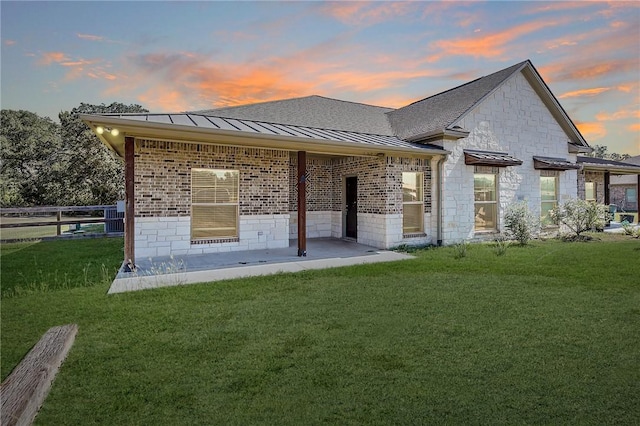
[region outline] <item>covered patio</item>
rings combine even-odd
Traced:
[[[385,262],[409,259],[414,257],[400,252],[382,250],[345,239],[326,238],[307,239],[308,255],[303,257],[297,256],[298,240],[290,240],[289,248],[283,248],[194,255],[159,257],[151,259],[138,259],[135,272],[125,272],[123,267],[109,289],[108,294],[172,286],[265,275],[288,272],[296,272],[313,269],[321,269],[361,264]]]

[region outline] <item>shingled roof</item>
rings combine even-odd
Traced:
[[[391,108],[381,107],[335,99],[315,95],[311,96],[245,105],[192,112],[196,114],[220,117],[282,124],[380,135],[395,136],[385,115]]]
[[[525,61],[507,68],[446,91],[418,101],[409,105],[387,113],[392,127],[399,138],[407,140],[419,139],[425,135],[431,135],[449,128],[463,115],[497,88],[512,75],[524,68],[529,61]]]

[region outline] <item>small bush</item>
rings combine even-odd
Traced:
[[[567,227],[575,237],[579,237],[582,232],[593,230],[603,229],[605,225],[609,212],[607,206],[579,199],[571,199],[553,209],[549,213],[552,220],[557,224],[561,224]]]
[[[533,237],[540,227],[539,219],[531,212],[526,201],[522,201],[513,204],[508,207],[505,213],[504,221],[508,236],[516,240],[522,245],[526,245]]]

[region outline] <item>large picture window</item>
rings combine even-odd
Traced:
[[[239,172],[235,170],[191,169],[192,182],[191,187],[192,200],[191,213],[191,237],[192,240],[238,238],[238,220],[239,214],[238,210]]]
[[[540,179],[541,197],[541,222],[543,226],[549,226],[554,224],[548,213],[557,206],[558,198],[558,179],[557,172],[547,172],[546,175],[541,175]]]
[[[497,172],[490,172],[492,167],[476,167],[476,171],[474,174],[474,187],[475,231],[493,231],[497,230]]]
[[[424,180],[423,173],[415,172],[404,172],[402,175],[403,201],[403,234],[415,234],[424,232],[424,186],[423,184]]]

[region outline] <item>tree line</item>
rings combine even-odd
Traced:
[[[80,118],[78,114],[123,113],[140,113],[149,111],[137,104],[129,105],[115,103],[96,105],[82,103],[77,107],[59,114],[59,124],[50,119],[25,110],[1,110],[0,143],[0,206],[5,207],[22,207],[52,205],[91,205],[112,204],[124,197],[124,163],[116,158]]]

